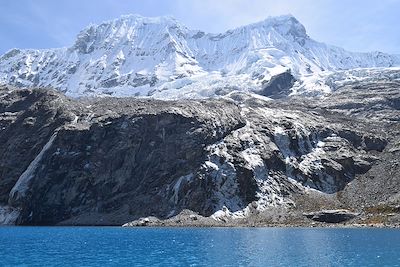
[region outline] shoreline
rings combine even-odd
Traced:
[[[360,224],[343,224],[325,225],[321,224],[315,225],[289,225],[281,224],[273,225],[275,224],[263,225],[198,225],[164,225],[160,224],[160,225],[135,226],[115,225],[0,225],[0,228],[28,228],[32,227],[47,228],[86,228],[119,228],[130,229],[128,228],[143,229],[168,228],[195,229],[206,228],[225,229],[232,228],[230,229],[255,228],[270,228],[283,229],[287,228],[320,229],[364,229],[368,228],[373,229],[400,229],[400,225],[374,225],[370,224],[366,225]]]

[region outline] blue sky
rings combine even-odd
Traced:
[[[269,16],[285,14],[293,14],[304,24],[310,36],[317,40],[343,47],[352,51],[370,51],[377,50],[390,53],[400,53],[400,0],[265,0],[67,0],[19,0],[7,1],[0,1],[0,9],[2,14],[0,18],[0,55],[13,47],[24,48],[46,48],[68,46],[72,44],[77,33],[91,23],[99,23],[105,20],[116,18],[124,14],[140,14],[144,16],[154,16],[171,15],[189,27],[209,32],[221,32],[239,26],[262,20]]]

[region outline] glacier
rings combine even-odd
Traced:
[[[329,76],[339,71],[343,74],[346,70],[372,68],[392,68],[400,65],[400,56],[378,52],[364,53],[349,52],[341,48],[318,42],[309,37],[304,26],[294,17],[289,15],[268,18],[260,22],[240,27],[218,34],[207,33],[197,30],[191,30],[171,17],[159,17],[151,18],[138,15],[126,15],[114,20],[104,22],[98,25],[93,24],[84,29],[77,35],[75,43],[71,47],[38,50],[30,49],[12,49],[0,57],[0,84],[7,84],[22,88],[41,87],[54,88],[72,97],[97,96],[131,96],[152,97],[161,99],[204,98],[225,95],[234,91],[259,92],[272,77],[288,71],[295,77],[296,83],[292,90],[291,94],[320,95],[330,92]]]

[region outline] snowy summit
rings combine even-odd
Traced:
[[[275,76],[289,72],[295,81],[291,94],[322,94],[330,90],[325,84],[326,77],[337,71],[359,68],[392,67],[400,65],[400,57],[379,52],[365,53],[356,53],[315,41],[308,36],[305,27],[294,17],[290,15],[270,17],[263,21],[234,29],[220,34],[212,34],[189,29],[171,17],[160,17],[150,18],[137,15],[127,15],[114,20],[87,27],[79,33],[74,44],[67,48],[36,50],[27,50],[13,49],[0,57],[0,84],[9,84],[24,88],[35,87],[53,87],[73,97],[110,95],[117,96],[149,96],[162,99],[199,98],[223,95],[236,90],[258,92]],[[357,72],[362,77],[367,73]]]

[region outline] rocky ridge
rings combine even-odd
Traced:
[[[0,148],[0,219],[2,224],[45,225],[120,225],[133,221],[130,225],[310,225],[314,222],[303,214],[325,210],[349,210],[357,215],[348,222],[359,224],[398,224],[399,152],[399,82],[383,80],[346,83],[324,98],[293,97],[274,100],[251,94],[234,92],[220,99],[168,101],[128,98],[102,98],[74,100],[54,91],[35,89],[14,90],[7,86],[0,90],[0,141],[4,144]],[[144,219],[152,216],[159,219]]]

